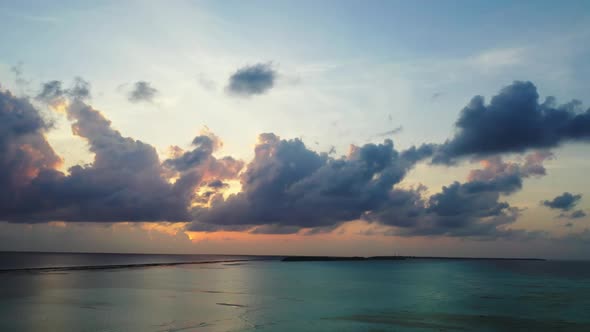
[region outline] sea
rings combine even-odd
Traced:
[[[407,259],[401,260],[282,262],[280,257],[268,256],[28,253],[0,252],[0,331],[160,332],[173,331],[590,331],[590,262],[568,261]]]

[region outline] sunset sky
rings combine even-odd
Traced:
[[[586,1],[206,1],[0,1],[0,250],[261,254],[517,256],[590,259],[590,2]]]

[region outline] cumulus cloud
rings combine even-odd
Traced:
[[[72,89],[63,89],[57,80],[44,85],[39,98],[50,103],[57,98],[68,98],[66,113],[74,134],[86,140],[94,158],[92,164],[72,166],[66,174],[56,168],[62,162],[43,136],[51,128],[39,111],[25,99],[16,97],[7,92],[0,92],[0,182],[4,190],[0,195],[0,220],[16,222],[77,221],[110,222],[121,221],[187,221],[191,219],[187,208],[193,203],[195,188],[199,186],[201,178],[211,182],[233,176],[241,166],[241,162],[228,157],[217,160],[210,155],[214,149],[203,136],[195,139],[196,150],[205,149],[207,156],[197,160],[192,160],[181,153],[182,161],[170,162],[181,176],[174,184],[168,177],[170,165],[161,163],[155,149],[151,145],[122,135],[111,126],[111,122],[81,99],[88,95],[87,85],[78,80]]]
[[[387,192],[393,184],[399,182],[411,165],[395,151],[391,140],[387,140],[382,144],[368,144],[362,147],[352,146],[348,156],[340,159],[329,158],[327,154],[319,154],[307,148],[300,139],[284,140],[271,133],[260,135],[255,151],[255,157],[241,177],[242,192],[214,202],[210,209],[196,210],[196,220],[202,223],[225,225],[251,225],[274,224],[287,226],[310,227],[325,226],[359,218],[363,212],[372,208],[386,197]]]
[[[134,84],[132,90],[129,92],[127,97],[130,102],[135,103],[144,102],[151,103],[156,96],[160,92],[150,84],[152,83],[144,81],[139,81]]]
[[[227,84],[226,91],[231,94],[238,96],[248,96],[264,94],[270,90],[274,85],[278,75],[277,73],[270,63],[259,63],[257,64],[240,68],[230,76],[228,86]]]
[[[90,151],[94,153],[94,160],[90,165],[74,166],[69,169],[67,175],[51,167],[42,168],[23,193],[21,204],[14,204],[18,209],[12,213],[2,216],[11,221],[25,221],[29,222],[58,220],[65,221],[94,221],[101,222],[124,221],[181,221],[189,219],[186,207],[187,202],[178,197],[169,183],[161,176],[162,172],[157,154],[153,147],[140,141],[125,137],[111,127],[111,123],[98,111],[79,100],[73,100],[67,110],[67,116],[72,122],[72,130],[74,134],[83,138],[88,142]]]
[[[51,81],[44,84],[36,99],[49,105],[65,101],[65,112],[74,134],[86,140],[94,158],[90,164],[73,166],[66,173],[57,169],[61,161],[44,137],[52,126],[26,98],[18,98],[7,92],[0,91],[0,183],[4,189],[0,194],[0,221],[22,222],[71,221],[107,222],[124,221],[191,221],[187,230],[198,231],[230,230],[257,233],[290,233],[311,234],[333,230],[347,221],[363,220],[390,234],[405,236],[465,236],[483,238],[535,236],[531,232],[510,228],[522,210],[506,202],[505,197],[521,190],[525,179],[544,176],[546,172],[544,163],[554,156],[545,149],[566,141],[587,139],[589,111],[582,112],[579,102],[558,106],[551,99],[539,105],[533,84],[518,82],[506,88],[486,106],[480,98],[464,109],[457,123],[458,133],[444,144],[424,144],[403,150],[396,149],[392,140],[386,139],[380,144],[351,145],[348,154],[340,157],[311,150],[299,139],[284,139],[272,133],[261,134],[254,150],[254,158],[247,164],[230,156],[218,156],[223,145],[220,138],[206,130],[195,137],[188,148],[172,147],[170,157],[161,161],[153,146],[121,134],[104,115],[84,101],[90,96],[90,84],[79,78],[70,87],[64,88],[60,81]],[[404,188],[400,183],[417,163],[432,158],[437,162],[451,163],[461,157],[481,158],[481,167],[471,170],[464,182],[454,182],[429,195],[427,187]],[[586,212],[572,209],[582,196],[565,193],[542,204],[562,211],[569,219],[583,218]],[[240,82],[243,72],[265,70],[265,64],[239,69],[234,75]],[[505,160],[500,153],[521,151],[534,150],[514,160]],[[276,73],[272,70],[270,86],[239,92],[249,94],[263,93],[272,87]],[[228,195],[229,183],[234,184],[237,179],[241,185],[241,191]]]
[[[539,151],[527,155],[523,163],[505,162],[498,156],[494,156],[482,161],[483,168],[472,170],[467,177],[472,191],[492,189],[501,193],[508,194],[512,193],[522,188],[522,180],[531,176],[543,176],[547,173],[543,163],[545,160],[553,158],[553,153],[546,151]]]
[[[532,234],[522,231],[512,230],[505,227],[515,222],[520,213],[519,209],[511,206],[507,202],[501,201],[502,195],[509,195],[519,190],[522,186],[523,178],[534,176],[542,176],[546,173],[542,162],[551,157],[551,153],[541,152],[536,152],[527,156],[522,163],[506,162],[498,157],[482,161],[482,168],[472,170],[465,183],[455,182],[448,186],[444,186],[441,192],[433,195],[428,198],[424,197],[425,187],[421,187],[411,190],[393,190],[390,194],[391,199],[382,208],[366,213],[363,217],[367,220],[397,227],[392,233],[398,235],[426,235],[471,236],[483,238],[487,238],[519,236],[528,236]]]
[[[514,222],[519,215],[519,210],[500,200],[501,196],[513,193],[522,188],[522,178],[545,175],[543,161],[551,157],[551,153],[539,152],[528,155],[522,163],[504,162],[500,157],[485,161],[484,168],[472,171],[466,183],[454,183],[429,198],[423,197],[427,188],[401,189],[396,187],[415,163],[432,154],[432,147],[427,145],[398,152],[390,139],[380,144],[367,144],[360,147],[352,145],[348,156],[335,158],[309,150],[299,139],[285,140],[271,133],[260,135],[255,151],[255,157],[241,177],[242,192],[230,196],[226,199],[219,198],[208,208],[194,210],[196,222],[188,229],[197,230],[207,227],[218,230],[239,226],[254,227],[256,233],[269,232],[293,233],[303,229],[331,229],[347,221],[360,219],[394,227],[393,234],[406,236],[423,235],[474,236],[480,237],[521,236],[526,233],[508,230],[506,226]]]
[[[482,156],[510,152],[522,152],[532,149],[541,149],[555,147],[567,141],[590,141],[590,109],[583,110],[581,102],[575,101],[558,106],[554,97],[549,97],[540,104],[537,89],[533,83],[517,81],[504,88],[486,105],[482,96],[475,96],[462,111],[456,123],[457,133],[452,138],[441,145],[433,160],[436,163],[451,163],[457,158],[468,156]]]
[[[564,211],[569,211],[581,200],[582,196],[581,194],[572,194],[568,192],[564,192],[564,193],[556,197],[551,200],[546,200],[541,202],[541,204],[549,208],[554,209],[558,209]]]
[[[221,158],[217,158],[212,154],[219,150],[223,144],[221,140],[215,135],[207,130],[206,130],[194,138],[192,142],[193,149],[188,151],[177,151],[173,157],[165,160],[163,163],[164,168],[177,179],[174,185],[175,192],[193,205],[200,206],[208,206],[220,197],[220,191],[229,187],[223,180],[234,179],[243,167],[244,163],[240,160],[227,156]],[[203,187],[208,189],[203,191],[195,192],[196,187]]]
[[[17,211],[24,204],[22,198],[26,193],[32,182],[40,173],[47,169],[53,169],[61,163],[61,159],[58,157],[45,138],[45,133],[51,128],[51,124],[46,121],[32,104],[26,98],[17,98],[9,92],[0,90],[0,188],[0,212],[0,218]]]

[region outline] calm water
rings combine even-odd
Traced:
[[[346,262],[298,262],[286,263],[271,259],[262,261],[87,271],[27,272],[0,273],[0,331],[251,331],[255,330],[270,331],[590,331],[590,262],[540,261],[451,261],[429,260]],[[86,265],[93,260],[111,265],[108,259],[83,255],[61,258],[50,255],[37,259],[39,266]],[[0,268],[32,266],[31,257],[18,259],[16,253],[0,255]],[[159,262],[170,255],[146,257],[119,257],[115,264],[138,262]],[[186,261],[226,259],[231,256],[195,256],[180,258]]]

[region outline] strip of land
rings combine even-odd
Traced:
[[[183,265],[207,264],[220,263],[229,263],[244,262],[256,260],[263,260],[261,259],[238,259],[234,260],[225,260],[203,261],[176,262],[156,263],[127,264],[107,265],[77,266],[42,267],[8,269],[0,269],[0,273],[17,272],[58,272],[69,271],[92,270],[102,270],[121,269],[138,268],[159,267]]]
[[[522,261],[545,261],[545,259],[537,258],[498,258],[476,257],[447,257],[425,256],[379,256],[365,257],[355,256],[349,257],[327,256],[287,256],[282,259],[283,262],[302,262],[325,261],[367,261],[384,260],[388,261],[403,260],[489,260]]]
[[[191,261],[176,262],[154,263],[125,264],[107,265],[64,266],[50,267],[36,267],[5,269],[0,269],[0,273],[12,273],[16,272],[31,273],[43,273],[56,272],[79,271],[106,270],[157,267],[185,265],[210,264],[219,263],[237,263],[253,261],[272,260],[276,260],[281,257],[275,257],[265,256],[265,258],[237,259],[229,260]],[[285,256],[280,260],[283,262],[318,262],[341,261],[388,261],[411,260],[484,260],[488,261],[492,260],[507,261],[545,261],[545,259],[535,258],[503,258],[469,257],[404,256],[373,256],[369,257],[355,256],[348,257],[332,256]]]

